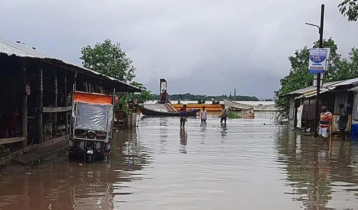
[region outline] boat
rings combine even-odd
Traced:
[[[263,104],[261,103],[257,105],[250,105],[234,101],[224,99],[224,103],[227,108],[240,111],[244,110],[248,110],[253,109],[254,111],[271,112],[279,111],[279,109],[277,108],[275,103],[273,102],[269,104]]]
[[[148,116],[180,116],[180,112],[170,103],[169,96],[167,89],[167,81],[164,79],[160,79],[160,97],[157,103],[155,104],[144,104],[140,106],[139,107],[141,111],[142,114]],[[187,107],[187,116],[196,116],[196,113],[201,110],[199,109],[188,109]]]
[[[248,109],[250,110],[245,110],[241,111],[241,115],[243,119],[254,119],[255,117],[254,110],[252,109]]]
[[[237,110],[248,110],[253,109],[253,106],[237,102],[225,99],[223,100],[226,107],[227,108]]]
[[[221,112],[222,110],[222,104],[210,104],[192,103],[188,103],[186,104],[188,109],[201,109],[204,105],[207,112]],[[179,104],[172,104],[173,107],[179,112],[183,105],[182,103],[177,103]]]
[[[144,106],[140,106],[140,109],[143,115],[150,116],[180,116],[180,112],[176,111],[170,111],[158,109],[153,109],[147,108],[143,105]],[[196,116],[196,113],[200,110],[198,109],[192,109],[187,111],[187,116]]]

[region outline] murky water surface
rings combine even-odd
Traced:
[[[207,125],[200,125],[199,119],[189,119],[185,131],[179,129],[179,118],[144,118],[140,121],[138,129],[132,132],[119,131],[116,135],[111,156],[107,163],[99,162],[88,165],[73,161],[69,161],[64,157],[56,157],[44,164],[15,172],[9,172],[0,176],[0,209],[24,210],[57,209],[127,209],[160,209],[173,210],[196,209],[200,210],[219,209],[270,209],[274,210],[301,209],[358,209],[358,143],[334,141],[330,146],[324,146],[310,137],[304,137],[294,133],[287,127],[275,125],[270,119],[270,114],[259,114],[255,120],[228,120],[227,126],[220,126],[218,118],[213,116],[208,119]]]

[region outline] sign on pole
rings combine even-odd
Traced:
[[[314,74],[313,82],[313,86],[316,87],[317,87],[317,78],[318,74]],[[320,87],[323,87],[323,82],[324,74],[320,74]]]
[[[315,49],[310,49],[309,56],[309,67],[308,69],[309,73],[313,74],[324,73],[328,70],[328,61],[330,53],[330,48],[313,48]]]

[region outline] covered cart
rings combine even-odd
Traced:
[[[69,137],[69,147],[70,155],[73,155],[84,158],[86,162],[93,162],[96,158],[99,159],[104,158],[109,155],[111,146],[113,122],[113,111],[115,100],[114,93],[112,96],[108,95],[75,91],[73,94],[72,113],[71,118],[71,129]]]

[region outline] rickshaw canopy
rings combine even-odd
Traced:
[[[77,91],[75,91],[73,95],[73,102],[77,102],[93,104],[104,105],[113,105],[113,100],[112,96],[102,94],[94,93],[89,93]],[[118,97],[117,96],[115,100],[118,101]]]
[[[106,95],[102,94],[81,92],[76,90],[73,94],[73,118],[75,118],[74,129],[88,130],[101,131],[106,131],[111,129],[111,125],[113,118],[113,96]]]

